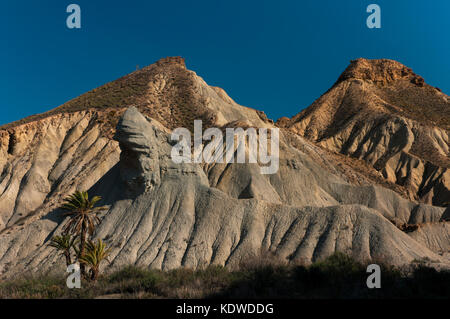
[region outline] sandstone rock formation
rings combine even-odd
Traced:
[[[193,118],[205,119],[206,126],[229,127],[239,126],[274,127],[263,113],[237,105],[223,90],[210,87],[193,72],[187,70],[181,58],[168,58],[80,97],[48,113],[5,126],[0,132],[0,277],[9,277],[25,272],[62,271],[63,261],[55,250],[46,244],[52,236],[61,232],[65,221],[59,208],[64,197],[76,190],[88,189],[91,194],[100,195],[109,208],[101,217],[102,221],[95,234],[113,248],[109,270],[131,264],[166,269],[181,267],[202,267],[209,264],[236,266],[249,256],[268,251],[287,261],[308,263],[326,257],[336,251],[346,252],[361,261],[382,260],[397,265],[425,259],[443,267],[449,267],[447,213],[444,208],[414,201],[382,181],[378,184],[369,165],[330,151],[297,134],[296,125],[280,131],[280,168],[275,175],[262,175],[258,164],[175,164],[170,157],[173,142],[170,138],[170,131],[177,126],[191,127]],[[367,156],[375,164],[386,153],[406,152],[405,148],[416,136],[402,123],[413,120],[400,118],[385,125],[384,154]],[[103,104],[110,96],[120,96],[119,105]],[[128,87],[139,86],[139,93],[124,94]]]
[[[450,98],[439,90],[426,84],[423,79],[410,69],[395,61],[383,59],[379,60],[358,59],[352,62],[332,88],[310,106],[291,119],[283,118],[278,122],[279,126],[287,128],[309,139],[330,150],[363,160],[382,174],[385,179],[400,186],[410,199],[444,207],[449,204],[450,194],[450,161],[449,140],[450,118]]]

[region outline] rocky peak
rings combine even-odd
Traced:
[[[273,253],[283,262],[308,263],[325,258],[337,251],[350,254],[362,262],[372,259],[398,265],[421,259],[449,265],[448,258],[442,254],[449,252],[448,225],[439,221],[449,219],[448,209],[417,203],[401,197],[387,187],[428,203],[441,205],[448,202],[450,171],[426,160],[441,157],[448,160],[448,130],[422,125],[419,118],[431,113],[432,119],[449,119],[447,97],[428,86],[418,87],[411,83],[413,72],[390,60],[356,60],[342,76],[350,81],[399,81],[381,88],[368,82],[336,85],[314,103],[310,110],[297,116],[290,124],[286,117],[279,121],[285,128],[280,135],[279,170],[273,175],[261,175],[257,163],[175,163],[171,157],[174,142],[170,138],[170,130],[179,127],[189,128],[195,119],[204,119],[203,127],[271,127],[263,113],[236,104],[223,90],[211,87],[192,71],[186,70],[183,58],[165,58],[151,65],[87,93],[52,111],[0,129],[0,280],[26,273],[64,273],[66,266],[59,253],[46,243],[51,237],[60,233],[63,221],[58,208],[65,197],[79,189],[101,196],[109,208],[102,217],[94,237],[103,239],[112,250],[110,263],[104,265],[106,272],[130,265],[167,270],[181,267],[202,268],[210,264],[237,266],[240,262],[260,253]],[[105,127],[111,127],[111,137],[103,134]],[[416,116],[405,117],[407,110]]]
[[[418,86],[424,86],[424,79],[412,71],[413,70],[396,61],[387,59],[375,59],[371,60],[362,58],[350,61],[350,64],[344,72],[340,76],[337,83],[350,79],[356,79],[370,82],[381,85],[386,85],[400,79],[407,80]]]
[[[333,87],[307,108],[303,110],[290,120],[281,118],[277,123],[278,127],[290,128],[296,133],[318,143],[329,150],[362,160],[379,172],[384,179],[403,188],[409,198],[422,201],[429,204],[445,206],[450,195],[449,188],[450,170],[448,139],[450,124],[450,104],[447,96],[432,86],[425,84],[423,78],[416,74],[411,69],[396,61],[385,59],[372,60],[360,58],[351,62]]]
[[[183,57],[177,56],[175,57],[168,57],[162,58],[155,63],[155,64],[159,66],[163,66],[169,64],[182,66],[185,70],[186,68],[185,60]]]

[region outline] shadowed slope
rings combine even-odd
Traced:
[[[242,261],[263,251],[271,252],[284,261],[308,263],[325,258],[337,251],[344,252],[363,262],[373,259],[382,259],[389,264],[400,265],[425,258],[437,265],[447,266],[448,260],[434,253],[397,228],[389,219],[396,219],[405,222],[415,217],[437,222],[444,213],[444,209],[424,205],[420,216],[416,214],[417,206],[391,191],[375,187],[365,189],[347,184],[340,176],[331,175],[320,167],[306,154],[293,148],[281,137],[280,169],[277,174],[262,176],[256,164],[233,164],[226,174],[233,182],[219,186],[217,176],[224,174],[223,166],[205,171],[201,164],[174,164],[170,158],[171,145],[168,134],[160,130],[154,121],[150,122],[134,108],[129,108],[120,121],[117,134],[122,153],[119,164],[94,187],[95,193],[103,196],[110,207],[103,217],[96,234],[112,247],[110,270],[131,264],[166,270],[182,266],[196,268],[212,264],[236,266]],[[4,276],[10,276],[18,272],[61,269],[62,263],[56,252],[43,243],[52,234],[59,234],[63,225],[59,220],[44,218],[28,223],[23,230],[0,236],[0,268]],[[240,189],[248,188],[246,181],[250,183],[252,191],[246,198],[239,198]],[[115,183],[115,191],[111,191],[111,183]]]
[[[285,118],[277,122],[279,126],[287,128],[309,139],[330,150],[363,160],[380,172],[387,181],[393,182],[403,187],[411,199],[418,199],[424,202],[445,206],[450,198],[450,174],[449,170],[450,164],[449,140],[450,98],[439,90],[426,84],[422,78],[403,65],[395,61],[383,59],[379,60],[358,59],[352,62],[333,87],[306,109],[291,119]]]

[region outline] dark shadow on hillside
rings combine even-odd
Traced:
[[[318,262],[309,267],[301,266],[276,266],[268,265],[245,271],[242,278],[235,281],[229,286],[217,293],[212,294],[207,298],[222,298],[229,299],[252,298],[258,299],[271,298],[294,299],[392,299],[403,298],[448,299],[450,295],[450,271],[439,271],[419,264],[408,276],[402,271],[391,266],[381,265],[381,288],[368,289],[366,282],[370,273],[366,273],[366,266],[356,262],[342,254],[336,254],[321,262]]]
[[[98,205],[106,205],[104,206],[112,205],[119,200],[124,199],[124,193],[122,183],[120,179],[119,164],[117,164],[112,168],[91,187],[88,191],[90,197],[97,196],[101,196],[102,198]],[[44,242],[50,240],[66,218],[64,215],[65,211],[61,207],[53,210],[43,217],[42,219],[47,220],[54,222],[59,225],[45,238]]]
[[[89,196],[101,196],[102,198],[101,202],[98,203],[101,205],[113,205],[116,201],[126,199],[125,194],[125,188],[122,181],[120,177],[120,163],[118,163],[114,166],[88,190]]]

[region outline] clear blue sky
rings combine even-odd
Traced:
[[[114,1],[92,0],[33,0],[25,1],[5,0],[0,3],[0,31],[2,46],[0,51],[1,71],[0,76],[1,108],[0,125],[51,109],[87,91],[135,70],[136,65],[145,66],[165,56],[182,56],[186,58],[188,68],[195,71],[211,85],[222,87],[240,104],[264,110],[272,120],[282,116],[292,116],[310,104],[330,87],[352,59],[360,57],[395,59],[405,64],[424,77],[428,84],[440,87],[445,93],[450,94],[450,0],[421,1],[411,0],[284,1],[202,0],[165,1],[141,0]],[[72,3],[80,4],[82,11],[82,30],[71,30],[66,27],[66,7]],[[379,3],[382,13],[382,29],[368,29],[366,25],[366,6],[372,3]]]

